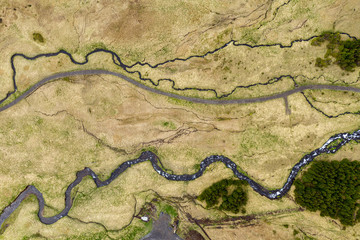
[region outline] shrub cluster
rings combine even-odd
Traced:
[[[323,42],[328,42],[327,47],[327,51],[323,59],[321,58],[317,58],[315,64],[318,67],[326,67],[332,63],[331,56],[334,60],[334,63],[340,66],[342,70],[349,71],[354,71],[354,67],[360,66],[360,40],[356,39],[341,40],[341,36],[339,32],[324,32],[319,36],[313,39],[311,44],[315,46],[320,46]]]
[[[239,212],[241,207],[245,206],[247,202],[247,193],[243,187],[248,184],[246,181],[226,179],[224,179],[215,183],[209,187],[204,190],[197,198],[201,201],[205,201],[208,208],[216,206],[218,209],[228,211],[235,213]],[[222,200],[219,206],[220,199]]]
[[[329,216],[335,219],[339,219],[343,225],[353,225],[360,220],[360,204],[357,202],[360,198],[360,163],[356,161],[351,162],[346,159],[339,161],[321,161],[313,162],[310,168],[305,172],[303,174],[301,178],[295,181],[295,194],[296,202],[310,211],[315,211],[320,210],[320,216]]]
[[[44,43],[45,40],[44,40],[43,36],[39,33],[33,33],[33,40],[37,42]]]

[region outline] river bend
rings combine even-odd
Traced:
[[[297,175],[302,168],[314,160],[318,156],[322,154],[328,154],[337,152],[343,146],[351,141],[360,141],[360,129],[352,133],[340,133],[332,136],[319,148],[306,155],[297,163],[293,167],[285,183],[281,189],[269,190],[239,171],[237,165],[233,161],[226,157],[221,155],[213,155],[206,158],[200,163],[200,168],[196,173],[179,175],[169,173],[162,168],[158,157],[153,152],[149,151],[143,152],[139,158],[127,161],[121,164],[112,172],[110,177],[103,181],[98,178],[97,174],[87,167],[82,170],[77,172],[76,178],[67,188],[65,192],[65,208],[59,213],[54,216],[48,217],[43,216],[43,212],[45,205],[45,201],[41,192],[35,186],[31,185],[27,186],[18,196],[13,202],[4,209],[0,216],[0,228],[4,222],[19,206],[25,198],[32,194],[36,196],[39,205],[38,216],[40,221],[45,224],[52,224],[56,222],[67,215],[72,206],[72,202],[71,193],[72,189],[80,183],[84,177],[91,176],[94,182],[98,188],[108,185],[123,173],[128,168],[135,165],[149,160],[153,168],[157,173],[168,180],[177,181],[192,181],[202,176],[208,166],[216,162],[222,162],[228,168],[232,170],[234,174],[238,179],[247,181],[252,189],[261,195],[271,200],[280,198],[286,194],[290,189]]]

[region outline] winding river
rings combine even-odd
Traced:
[[[202,176],[207,167],[216,162],[222,162],[226,167],[231,169],[237,178],[247,181],[252,189],[261,195],[271,199],[278,199],[288,192],[301,168],[308,164],[321,154],[335,153],[343,146],[353,140],[356,141],[360,140],[360,130],[350,133],[340,133],[331,137],[319,148],[304,156],[292,169],[285,184],[280,189],[272,190],[267,189],[239,171],[237,166],[233,161],[226,157],[221,155],[213,155],[206,158],[200,163],[200,168],[196,173],[192,174],[177,175],[169,173],[162,168],[158,157],[151,151],[144,152],[136,159],[130,160],[123,163],[112,172],[110,177],[103,181],[98,178],[97,174],[87,167],[82,170],[77,172],[76,178],[67,188],[65,192],[65,206],[63,210],[54,216],[48,217],[43,217],[43,212],[45,205],[45,201],[42,194],[35,186],[31,185],[27,186],[17,197],[11,204],[4,208],[0,216],[0,228],[5,221],[19,206],[26,197],[32,194],[36,196],[39,204],[38,216],[41,222],[45,224],[52,224],[56,222],[67,215],[72,206],[72,200],[71,195],[72,189],[80,183],[84,177],[91,176],[97,187],[101,187],[106,186],[119,176],[131,166],[144,162],[149,161],[156,172],[160,175],[169,180],[176,181],[192,181]],[[106,74],[119,77],[141,88],[151,92],[174,98],[198,103],[209,104],[238,104],[262,102],[280,98],[285,98],[290,95],[296,93],[309,89],[325,89],[345,91],[360,92],[359,88],[345,86],[325,85],[317,85],[295,86],[293,89],[273,95],[254,98],[238,99],[223,99],[224,96],[217,97],[217,99],[205,99],[183,96],[163,91],[146,86],[120,73],[104,70],[95,69],[93,70],[83,70],[68,72],[58,73],[45,78],[38,82],[13,101],[4,106],[0,107],[0,112],[10,108],[48,82],[65,77],[77,75],[100,74]],[[130,66],[124,64],[118,55],[112,51],[105,49],[96,49],[85,56],[85,61],[79,62],[74,59],[71,54],[64,50],[53,53],[40,54],[33,57],[29,57],[23,54],[15,53],[11,58],[11,65],[13,72],[13,83],[14,89],[6,95],[6,97],[0,100],[0,104],[4,102],[17,91],[16,78],[16,71],[14,60],[17,57],[22,57],[28,60],[34,60],[41,57],[52,57],[61,54],[67,55],[74,64],[81,65],[85,65],[88,61],[88,57],[92,54],[99,52],[103,52],[111,54],[114,63],[128,73],[138,73],[140,80],[149,80],[142,77],[140,73],[127,70],[135,65],[147,65],[154,68],[167,62],[180,61],[185,61],[194,57],[204,57],[222,49],[231,43],[237,46],[255,47],[278,46],[282,48],[290,47],[296,42],[308,41],[317,36],[306,39],[293,40],[290,45],[273,44],[265,45],[257,45],[239,44],[232,40],[219,48],[202,55],[191,56],[185,59],[173,59],[153,66],[146,63],[136,63]],[[289,75],[284,75],[276,79],[287,77],[293,78]],[[210,89],[196,89],[200,91],[206,91]],[[250,87],[255,85],[239,86],[242,87]]]
[[[36,195],[39,205],[38,216],[41,222],[45,224],[52,224],[56,222],[67,215],[72,206],[72,202],[71,193],[72,189],[80,183],[84,177],[91,176],[94,182],[98,188],[109,185],[113,181],[127,169],[132,166],[143,162],[150,161],[154,170],[160,175],[169,180],[174,181],[191,181],[201,177],[208,166],[216,162],[222,162],[226,167],[231,169],[237,178],[247,181],[252,189],[261,195],[273,200],[280,198],[289,191],[295,179],[301,168],[313,161],[315,157],[325,153],[335,153],[343,146],[353,140],[358,142],[360,139],[360,129],[352,133],[342,133],[334,135],[319,148],[304,156],[292,169],[285,184],[284,184],[282,188],[274,190],[269,190],[264,187],[239,171],[237,166],[233,161],[226,157],[221,155],[213,155],[206,158],[200,163],[200,168],[196,173],[192,174],[177,175],[169,173],[159,166],[159,159],[153,152],[149,151],[144,152],[136,159],[127,161],[123,163],[112,172],[110,177],[103,181],[98,178],[97,174],[87,167],[82,170],[77,172],[76,178],[67,188],[65,192],[65,208],[59,213],[51,217],[44,217],[43,212],[45,205],[45,201],[42,194],[35,186],[31,185],[27,186],[11,204],[4,209],[0,216],[0,228],[4,222],[19,206],[26,197],[32,194]]]

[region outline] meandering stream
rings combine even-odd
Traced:
[[[285,184],[284,184],[282,188],[274,190],[269,190],[239,171],[237,165],[233,161],[226,157],[221,155],[213,155],[206,158],[200,163],[200,168],[196,173],[192,174],[177,175],[166,172],[159,164],[159,158],[153,152],[149,151],[144,152],[136,159],[130,160],[123,163],[112,172],[110,177],[103,181],[98,178],[97,174],[87,167],[82,170],[77,172],[76,178],[67,188],[65,192],[65,208],[59,213],[51,217],[44,217],[43,212],[45,205],[45,201],[42,194],[35,186],[31,185],[27,186],[11,204],[4,209],[0,216],[0,228],[4,222],[19,206],[26,197],[33,194],[37,197],[39,206],[38,215],[41,222],[45,224],[52,224],[56,222],[67,215],[72,206],[72,202],[71,193],[72,189],[80,183],[84,177],[91,176],[97,187],[107,186],[124,172],[128,168],[143,162],[150,161],[153,168],[158,174],[169,180],[176,181],[192,181],[202,176],[208,166],[216,162],[222,162],[228,168],[232,170],[235,176],[242,180],[247,181],[252,189],[261,195],[273,200],[281,197],[288,192],[301,168],[305,166],[315,159],[314,158],[322,154],[335,153],[343,146],[353,140],[356,141],[360,140],[360,129],[352,133],[340,133],[331,137],[319,148],[304,156],[292,169]]]
[[[26,197],[32,194],[36,195],[39,205],[38,216],[41,222],[45,224],[52,224],[56,222],[67,215],[72,206],[72,200],[71,195],[72,189],[80,183],[84,177],[91,176],[97,187],[102,187],[108,185],[130,167],[143,162],[149,161],[156,172],[160,175],[169,180],[176,181],[192,181],[202,176],[207,167],[216,162],[222,162],[228,168],[232,170],[235,176],[242,180],[247,181],[252,189],[261,195],[271,199],[275,199],[280,198],[289,191],[299,171],[321,154],[335,153],[343,146],[353,140],[356,141],[360,140],[360,129],[352,133],[340,133],[331,137],[319,148],[304,156],[298,163],[294,165],[285,183],[282,188],[274,190],[267,189],[240,171],[236,163],[224,156],[220,155],[213,155],[206,158],[200,163],[200,168],[196,173],[180,175],[172,174],[164,170],[161,166],[159,158],[151,151],[144,152],[136,159],[130,160],[123,163],[113,171],[110,177],[103,181],[99,179],[95,172],[86,167],[82,170],[77,172],[76,178],[67,188],[65,192],[65,206],[63,210],[54,216],[48,217],[43,217],[43,212],[45,205],[45,201],[41,192],[34,186],[30,185],[25,188],[11,204],[4,208],[0,216],[0,228],[5,221],[19,206]],[[213,99],[203,99],[178,95],[149,87],[122,74],[116,72],[104,70],[95,69],[93,70],[83,70],[59,73],[52,75],[41,80],[24,92],[17,98],[6,105],[0,107],[0,112],[10,108],[45,84],[51,81],[69,76],[92,74],[110,74],[121,78],[139,87],[152,92],[170,97],[193,102],[207,104],[236,104],[262,102],[280,98],[285,98],[290,95],[296,93],[309,89],[325,89],[347,91],[360,92],[359,88],[345,86],[325,85],[318,85],[294,86],[294,89],[268,96],[264,96],[255,98],[237,99],[223,99],[231,94]],[[76,61],[71,54],[64,50],[53,53],[40,54],[33,57],[29,57],[23,54],[14,54],[11,58],[11,66],[13,70],[13,82],[14,90],[9,92],[0,102],[0,104],[4,102],[17,91],[16,78],[16,69],[14,63],[15,57],[22,57],[28,60],[33,60],[43,57],[52,57],[61,54],[67,55],[74,64],[81,65],[85,65],[88,61],[88,57],[92,54],[99,52],[103,52],[111,54],[114,63],[128,73],[138,73],[140,80],[149,80],[142,77],[141,73],[127,70],[136,65],[147,65],[153,68],[164,64],[168,62],[179,61],[185,61],[191,58],[198,57],[204,57],[222,49],[232,43],[236,46],[255,47],[263,47],[278,46],[282,48],[292,47],[293,43],[312,40],[315,36],[306,39],[293,40],[290,45],[274,44],[257,45],[239,44],[232,40],[221,47],[208,52],[203,55],[196,55],[183,59],[176,58],[153,66],[147,63],[136,63],[129,66],[124,64],[116,53],[112,51],[104,49],[96,49],[85,56],[85,61],[81,62]],[[201,91],[213,91],[217,94],[215,90],[211,89],[194,89]],[[287,77],[293,78],[289,75],[284,75],[277,78],[280,79]],[[263,85],[270,84],[270,82],[260,84]],[[176,90],[189,90],[187,89],[173,89]],[[244,86],[251,87],[255,85]]]

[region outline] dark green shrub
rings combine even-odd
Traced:
[[[40,33],[35,32],[34,34],[33,32],[33,40],[37,42],[43,43],[45,41],[43,37]]]
[[[320,161],[312,163],[311,167],[305,172],[301,178],[295,181],[295,194],[296,202],[310,211],[315,211],[319,210],[321,216],[328,216],[335,219],[339,219],[343,225],[354,225],[360,218],[359,205],[357,202],[360,198],[360,163],[356,161],[351,162],[346,159],[339,162],[337,161]]]
[[[341,40],[340,33],[336,32],[324,32],[318,37],[314,38],[310,43],[315,46],[319,46],[326,41],[328,42],[327,47],[327,51],[324,57],[326,59],[317,58],[315,65],[318,67],[326,67],[332,63],[329,57],[333,57],[335,59],[334,63],[340,66],[340,68],[346,71],[354,71],[354,67],[360,66],[360,40],[356,39]]]
[[[247,192],[243,188],[243,186],[249,184],[245,181],[225,179],[215,183],[209,187],[204,190],[197,198],[201,201],[205,201],[208,208],[218,205],[217,209],[228,211],[235,213],[238,213],[242,207],[246,205],[247,201]],[[232,192],[229,190],[233,188]],[[222,200],[221,204],[218,203]]]

